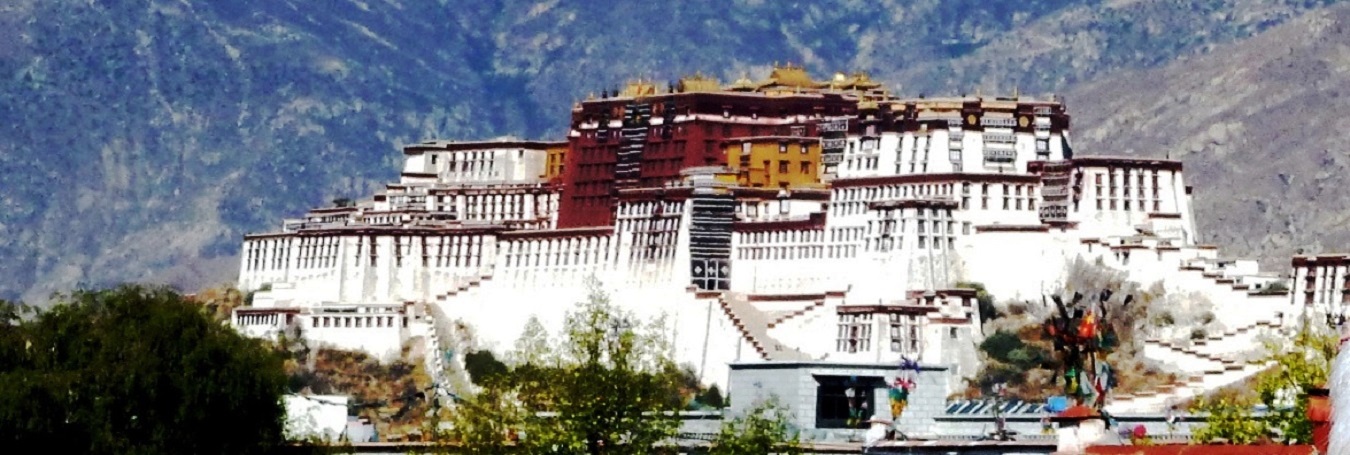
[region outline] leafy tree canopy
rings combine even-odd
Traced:
[[[710,455],[761,454],[802,454],[798,433],[791,426],[786,408],[773,398],[756,404],[746,415],[727,420],[720,429],[712,444]]]
[[[472,360],[481,391],[459,402],[451,417],[454,428],[452,437],[475,453],[593,453],[643,454],[657,451],[679,428],[676,413],[685,403],[684,393],[689,377],[669,359],[669,347],[659,331],[665,321],[659,320],[644,326],[636,318],[612,304],[595,282],[590,297],[568,314],[565,333],[553,344],[535,321],[509,357],[516,364],[505,373],[488,356],[476,355]]]
[[[1292,340],[1271,340],[1266,342],[1267,355],[1258,362],[1272,367],[1257,376],[1254,388],[1255,396],[1228,397],[1221,399],[1198,400],[1192,407],[1192,412],[1207,413],[1206,425],[1192,434],[1192,439],[1198,442],[1225,440],[1235,443],[1247,443],[1267,438],[1289,444],[1310,442],[1312,435],[1312,424],[1308,417],[1309,389],[1324,385],[1328,379],[1332,363],[1337,353],[1339,338],[1328,329],[1304,321]],[[1269,412],[1258,416],[1252,411],[1257,403],[1266,406]]]
[[[268,452],[282,444],[284,410],[280,401],[286,385],[281,356],[257,340],[247,339],[211,319],[200,308],[169,289],[128,285],[109,290],[76,292],[56,298],[57,305],[26,320],[10,317],[0,318],[0,385],[0,441],[10,447],[39,445],[55,453],[154,453],[243,454]]]

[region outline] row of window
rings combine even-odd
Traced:
[[[866,231],[869,236],[900,234],[904,233],[909,221],[905,219],[884,219],[868,221]],[[915,221],[916,233],[921,234],[931,233],[938,234],[955,234],[956,222],[946,218],[932,219],[921,218]],[[963,235],[970,235],[970,222],[962,223]]]
[[[904,355],[920,355],[923,345],[922,329],[926,318],[918,315],[892,313],[883,315],[885,327],[889,329],[886,334],[890,351]],[[839,314],[836,351],[843,353],[869,352],[872,350],[874,315],[870,313],[861,313],[857,314]],[[957,338],[958,333],[955,327],[950,330],[951,339]]]
[[[665,214],[676,214],[682,211],[682,202],[660,201],[662,202],[643,202],[627,204],[621,204],[618,208],[618,215],[621,217],[641,217],[652,216],[658,213]]]
[[[467,220],[484,220],[523,219],[528,216],[538,216],[540,201],[537,195],[531,194],[501,194],[497,195],[464,195],[464,210],[461,216]],[[440,196],[437,206],[441,211],[455,211],[454,203],[451,196]]]
[[[797,230],[742,233],[738,234],[737,243],[744,245],[748,245],[772,243],[820,243],[824,241],[826,234],[824,230],[812,229],[814,230]],[[831,231],[831,239],[835,233]]]
[[[407,326],[407,319],[402,316],[311,316],[311,327],[316,328],[394,328]]]
[[[1136,209],[1141,211],[1146,210],[1148,201],[1139,200],[1137,204],[1131,204],[1131,200],[1122,200],[1112,199],[1106,200],[1096,199],[1096,209],[1100,211],[1105,210],[1115,210],[1132,211]],[[1161,212],[1161,202],[1154,199],[1151,203],[1152,212]],[[1078,211],[1079,203],[1074,202],[1075,211]]]
[[[631,261],[640,261],[672,257],[675,253],[678,233],[673,231],[645,233],[634,234],[633,245],[629,252]]]
[[[584,265],[600,263],[607,263],[610,259],[610,249],[605,245],[598,242],[596,244],[583,248],[577,248],[561,249],[553,251],[543,251],[508,253],[503,256],[503,266],[508,267],[539,267]]]
[[[840,314],[839,319],[837,338],[837,351],[850,353],[865,352],[871,352],[873,320],[873,314],[869,313],[859,314]]]
[[[278,270],[288,266],[291,256],[291,250],[296,240],[291,238],[249,242],[244,261],[246,270]],[[296,267],[304,269],[330,267],[336,264],[338,244],[339,239],[335,237],[301,237],[299,241]]]
[[[407,238],[396,236],[392,238],[395,267],[404,267],[404,259],[413,255],[413,244],[420,244],[421,261],[422,267],[474,267],[482,265],[483,246],[486,239],[478,237],[427,237]],[[377,264],[378,257],[377,240],[373,238],[366,252],[372,266]],[[361,250],[367,246],[364,237],[359,237],[356,257],[361,257]]]
[[[247,314],[235,316],[235,322],[236,326],[256,326],[260,325],[271,326],[282,326],[285,314],[275,313],[267,314]]]
[[[1095,172],[1095,185],[1102,186],[1104,175],[1110,187],[1114,189],[1117,185],[1118,179],[1127,188],[1131,186],[1132,176],[1137,177],[1137,186],[1142,189],[1145,185],[1145,171],[1141,169],[1109,169],[1103,172]],[[1157,188],[1159,185],[1159,172],[1156,168],[1149,171],[1151,178],[1152,187]]]
[[[577,176],[578,180],[607,180],[613,177],[616,166],[612,163],[583,163],[578,165],[578,172]]]
[[[430,154],[430,163],[436,173],[454,172],[467,173],[486,173],[490,174],[496,171],[496,158],[500,154],[487,151],[476,151],[472,152],[460,152],[434,153]],[[517,151],[517,157],[523,157],[523,150]],[[444,155],[446,159],[442,160],[440,155]]]
[[[828,259],[851,258],[856,257],[858,252],[858,245],[799,245],[795,246],[743,247],[737,249],[736,258],[747,260],[783,260],[806,259]]]

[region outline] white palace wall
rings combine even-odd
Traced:
[[[1069,245],[1077,240],[1070,234],[1059,232],[1035,231],[982,231],[977,227],[975,233],[958,246],[958,253],[961,259],[961,280],[982,283],[990,294],[1001,300],[1040,301],[1042,295],[1058,292],[1066,266],[1073,258]]]
[[[882,133],[873,147],[856,142],[829,190],[772,196],[735,190],[707,180],[692,189],[677,186],[621,193],[614,227],[571,229],[520,229],[490,222],[519,216],[520,201],[493,197],[481,199],[483,213],[515,213],[439,227],[415,224],[322,228],[245,237],[239,286],[247,291],[272,286],[256,298],[263,307],[306,309],[299,316],[316,341],[380,353],[394,352],[411,336],[406,324],[359,314],[413,303],[435,305],[442,315],[468,323],[481,344],[502,353],[511,350],[530,316],[538,317],[556,338],[568,312],[588,296],[588,279],[596,277],[614,302],[647,323],[663,315],[675,360],[695,366],[706,381],[726,385],[728,364],[761,362],[786,348],[792,358],[885,364],[900,356],[880,330],[871,334],[876,349],[862,353],[841,351],[841,306],[871,305],[883,309],[916,291],[950,289],[960,282],[980,282],[999,300],[1039,301],[1042,295],[1060,291],[1068,265],[1078,258],[1123,271],[1144,287],[1160,281],[1170,293],[1196,294],[1213,302],[1218,321],[1231,330],[1266,321],[1292,305],[1248,291],[1272,280],[1258,275],[1254,262],[1221,260],[1213,248],[1197,245],[1189,195],[1177,164],[1094,158],[1075,161],[1081,187],[1061,220],[1044,221],[1039,210],[1048,196],[1040,176],[1030,173],[933,173],[982,168],[984,140],[969,132],[934,130],[921,135]],[[978,308],[948,307],[922,314],[922,345],[914,354],[927,363],[968,376],[978,364],[973,347],[981,338]],[[696,288],[693,249],[708,259],[707,225],[730,234],[729,281],[726,288]],[[694,208],[700,200],[723,212],[702,211],[704,244],[693,245]],[[994,147],[1036,148],[1040,138],[1027,134]],[[746,299],[748,312],[738,314],[727,300],[731,294],[772,298]],[[251,318],[246,331],[264,333],[268,319]],[[1063,153],[1058,140],[1050,141],[1051,153]],[[528,201],[556,204],[556,196]],[[959,147],[946,140],[954,134],[962,137]],[[921,153],[935,139],[940,149]],[[452,208],[460,214],[472,211],[461,204]]]
[[[723,317],[715,296],[702,297],[674,283],[636,288],[608,284],[618,280],[614,277],[598,276],[611,302],[632,313],[639,324],[649,324],[664,316],[665,322],[663,333],[671,345],[673,357],[678,363],[692,365],[710,383],[726,384],[726,363],[739,359],[758,361],[750,349],[742,346],[743,338],[732,322]],[[520,288],[494,281],[483,284],[449,301],[437,303],[448,317],[462,321],[472,326],[479,343],[501,354],[512,350],[528,320],[536,316],[556,342],[560,338],[567,312],[575,310],[575,304],[585,300],[589,292],[584,279],[565,284],[536,288]]]

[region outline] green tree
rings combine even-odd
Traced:
[[[1199,442],[1208,442],[1224,439],[1234,442],[1251,441],[1267,437],[1289,444],[1311,442],[1312,424],[1307,415],[1310,389],[1326,384],[1337,350],[1338,336],[1305,321],[1287,346],[1274,339],[1265,343],[1268,355],[1257,362],[1272,367],[1257,376],[1254,389],[1255,397],[1236,397],[1223,400],[1200,400],[1192,407],[1194,411],[1208,413],[1205,427],[1193,434],[1193,439]],[[1260,417],[1251,411],[1257,403],[1267,406],[1268,412]]]
[[[517,365],[532,364],[538,366],[544,366],[550,358],[549,354],[553,348],[547,331],[535,316],[531,316],[527,321],[520,337],[515,344],[515,350],[511,353],[510,360]]]
[[[474,396],[456,401],[454,409],[450,411],[450,420],[453,425],[451,437],[458,446],[456,453],[481,454],[502,454],[519,453],[519,438],[524,426],[526,412],[515,390],[493,382],[493,386],[486,387]]]
[[[483,381],[477,394],[462,401],[455,411],[452,439],[505,451],[513,447],[524,453],[615,453],[638,454],[659,452],[662,444],[676,433],[682,398],[682,372],[669,358],[669,347],[660,331],[662,320],[642,327],[631,314],[613,305],[594,280],[587,300],[567,314],[565,331],[553,350],[540,349],[547,336],[537,321],[524,333],[515,353],[509,356],[515,364],[501,381]],[[523,434],[516,445],[507,439],[517,427]],[[487,409],[503,409],[499,413]]]
[[[103,291],[81,291],[57,297],[57,305],[29,320],[6,319],[0,326],[0,395],[0,442],[10,446],[40,446],[57,453],[207,453],[239,454],[268,452],[282,445],[284,410],[280,401],[286,385],[281,356],[260,341],[248,339],[211,320],[200,308],[167,288],[126,286]]]
[[[497,360],[491,351],[483,350],[472,352],[465,355],[465,370],[470,375],[470,380],[476,384],[484,385],[496,381],[505,380],[509,369],[505,364]]]
[[[758,403],[743,416],[739,416],[724,422],[715,438],[709,451],[710,455],[765,454],[773,453],[782,454],[802,454],[798,433],[791,427],[788,410],[772,398]]]
[[[1225,398],[1214,400],[1198,399],[1192,410],[1207,413],[1204,426],[1192,430],[1192,440],[1205,443],[1224,441],[1234,444],[1251,444],[1266,437],[1269,433],[1267,426],[1252,414],[1250,401]]]
[[[700,404],[711,408],[718,409],[725,407],[725,399],[719,388],[715,383],[698,395],[697,400]]]
[[[956,287],[972,289],[976,291],[976,298],[980,315],[980,322],[984,323],[1004,316],[1003,312],[999,311],[995,305],[994,298],[986,289],[982,283],[972,282],[962,282],[956,284]]]

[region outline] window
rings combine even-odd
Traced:
[[[783,160],[778,161],[778,172],[781,174],[785,174],[789,172],[789,161]]]
[[[784,142],[780,142],[779,147],[779,152],[782,153],[787,153],[787,144]]]
[[[800,164],[800,173],[806,175],[810,175],[810,161],[801,161]]]
[[[839,352],[855,353],[860,352],[870,352],[870,348],[872,321],[872,314],[843,314],[839,315],[837,350]]]
[[[919,354],[919,321],[916,315],[889,314],[891,351],[914,355]]]
[[[816,428],[835,428],[867,428],[871,424],[867,422],[874,414],[873,406],[876,391],[887,387],[883,377],[848,376],[816,376],[817,385],[816,396]]]

